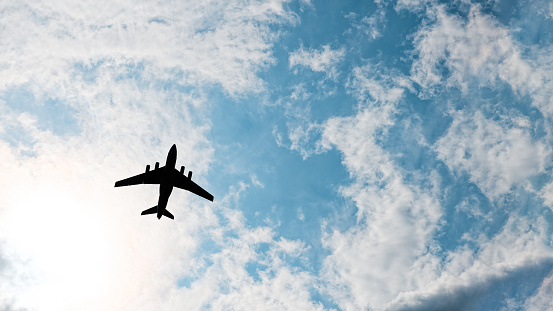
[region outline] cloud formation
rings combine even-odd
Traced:
[[[327,121],[322,140],[327,147],[334,146],[342,152],[344,164],[354,181],[351,185],[342,188],[342,194],[355,202],[357,209],[357,224],[343,233],[335,230],[325,236],[324,245],[332,252],[325,260],[325,280],[328,292],[343,309],[385,309],[388,303],[401,292],[409,290],[434,274],[431,270],[435,262],[428,250],[432,243],[432,236],[436,229],[441,215],[440,204],[429,192],[406,182],[402,171],[397,167],[392,158],[378,143],[386,134],[386,129],[394,124],[396,120],[395,112],[398,103],[403,97],[403,89],[390,85],[391,81],[365,77],[366,68],[356,68],[354,84],[362,107],[358,114],[352,117],[334,118]]]
[[[78,4],[62,1],[48,3],[22,2],[10,4],[0,18],[0,23],[10,35],[3,38],[1,59],[3,69],[0,78],[0,86],[4,89],[12,85],[20,85],[34,81],[41,84],[35,90],[49,91],[59,97],[72,88],[76,64],[92,69],[106,65],[116,69],[129,65],[144,65],[144,72],[157,78],[173,76],[180,76],[180,83],[196,85],[206,83],[220,84],[230,94],[259,91],[264,85],[256,75],[257,71],[273,62],[270,49],[271,45],[277,37],[270,33],[269,24],[295,23],[295,17],[284,8],[285,1],[273,1],[267,4],[261,1],[208,3],[186,2],[174,7],[171,3],[90,2]]]
[[[289,64],[290,68],[299,67],[305,67],[315,72],[322,72],[326,74],[327,78],[336,80],[338,73],[336,66],[342,59],[345,55],[345,51],[344,48],[334,49],[329,45],[325,45],[318,49],[311,49],[307,50],[302,46],[297,50],[291,53],[289,57]]]
[[[469,174],[471,181],[475,182],[484,193],[491,199],[496,199],[501,195],[507,193],[518,184],[537,174],[544,172],[545,167],[551,156],[551,149],[542,142],[533,141],[528,127],[529,123],[526,119],[520,120],[520,126],[509,121],[497,122],[487,119],[479,112],[472,114],[465,112],[458,112],[453,114],[454,119],[446,134],[437,141],[435,147],[439,159],[443,160],[453,171],[461,171]]]
[[[538,310],[550,308],[553,255],[551,247],[551,208],[553,204],[551,172],[551,53],[547,37],[529,45],[516,32],[516,15],[507,23],[496,10],[467,2],[399,1],[394,4],[375,1],[376,12],[355,1],[342,3],[340,13],[310,1],[236,1],[156,2],[9,2],[0,14],[0,96],[0,186],[0,309],[90,310],[229,309],[245,310],[270,309],[472,310],[487,307]],[[156,187],[113,189],[113,181],[144,171],[144,165],[163,160],[173,142],[179,146],[178,164],[193,170],[199,184],[215,191],[215,203],[207,203],[182,192],[172,194],[169,208],[178,220],[170,223],[139,216],[139,211],[155,205]],[[325,26],[305,23],[331,11],[342,24],[331,24],[338,36],[334,41],[291,28]],[[256,163],[244,154],[267,148],[265,130],[282,148]],[[239,144],[236,158],[246,161],[247,169],[237,169],[232,158],[212,172],[222,154]],[[343,34],[354,29],[365,34],[354,44]],[[303,185],[291,190],[281,182]],[[538,18],[550,18],[548,8]],[[540,0],[527,5],[545,7]],[[249,140],[254,131],[264,132]],[[223,172],[230,167],[241,172]],[[310,171],[303,167],[321,165]],[[395,4],[396,14],[387,8]]]

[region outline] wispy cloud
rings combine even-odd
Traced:
[[[92,65],[105,63],[116,68],[125,64],[142,64],[151,75],[167,77],[167,73],[180,74],[182,82],[188,84],[217,83],[231,94],[258,91],[264,86],[255,73],[273,62],[270,49],[275,36],[270,35],[269,24],[294,23],[296,18],[287,11],[282,1],[267,3],[252,1],[247,3],[237,2],[212,3],[208,5],[190,2],[168,7],[164,5],[143,3],[139,5],[127,2],[95,4],[70,4],[59,1],[46,4],[18,2],[10,5],[0,18],[0,23],[11,36],[7,36],[1,41],[3,66],[0,82],[2,88],[34,81],[42,85],[35,90],[48,91],[60,96],[73,85],[73,66],[77,63]]]
[[[298,208],[296,212],[297,212],[297,216],[300,221],[304,221],[305,219],[305,214],[304,214],[302,209],[300,208]]]
[[[376,11],[372,15],[359,18],[358,14],[352,12],[345,16],[351,21],[353,28],[366,35],[369,39],[374,40],[381,37],[385,27],[386,27],[386,15],[385,6],[379,5]]]
[[[553,293],[553,275],[549,275],[548,277],[544,279],[541,285],[534,295],[527,300],[524,305],[524,309],[529,311],[548,310],[553,308],[553,304],[550,298]]]
[[[289,64],[290,68],[299,67],[305,67],[316,72],[324,72],[328,78],[333,79],[337,78],[338,72],[336,66],[342,60],[345,55],[345,48],[334,49],[329,45],[325,45],[318,49],[311,49],[307,50],[302,46],[297,50],[291,53],[289,57]]]
[[[286,142],[278,131],[278,127],[275,126],[272,133],[276,141],[279,146],[284,146],[293,151],[299,152],[304,160],[313,155],[318,154],[324,151],[320,145],[319,140],[321,133],[321,128],[320,124],[312,120],[311,111],[311,103],[310,101],[312,93],[308,92],[305,85],[302,83],[293,87],[289,95],[280,99],[279,103],[283,109],[286,120],[286,124],[288,131],[288,142]]]

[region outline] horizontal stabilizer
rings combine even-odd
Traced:
[[[165,209],[163,212],[163,214],[166,218],[167,217],[171,219],[174,219],[174,217],[170,212]]]
[[[157,212],[157,206],[154,206],[154,207],[147,209],[143,211],[142,211],[141,215],[145,215],[158,213]]]

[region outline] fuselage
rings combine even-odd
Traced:
[[[171,171],[175,169],[176,160],[177,156],[177,152],[176,145],[173,145],[170,150],[168,154],[165,167],[164,166],[165,173],[160,183],[157,216],[158,219],[162,218],[163,212],[166,208],[169,197],[173,189],[173,183]]]

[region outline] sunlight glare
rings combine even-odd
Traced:
[[[26,298],[40,305],[40,309],[52,309],[61,307],[60,303],[67,307],[75,303],[93,300],[97,297],[104,297],[112,282],[113,268],[110,258],[115,253],[109,238],[109,224],[101,216],[100,212],[88,198],[79,197],[73,186],[41,183],[29,193],[21,193],[7,216],[7,227],[8,243],[25,265],[25,270],[30,276],[33,290],[25,293]]]

